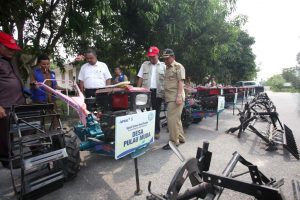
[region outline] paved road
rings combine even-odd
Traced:
[[[160,148],[167,143],[168,134],[164,130],[161,137],[151,148],[146,154],[139,158],[139,166],[141,187],[144,191],[141,196],[134,196],[135,186],[134,165],[133,160],[126,158],[117,161],[112,158],[95,155],[90,155],[86,152],[81,153],[82,161],[81,170],[77,177],[72,181],[65,184],[64,187],[42,198],[42,200],[83,200],[81,199],[94,200],[108,199],[114,200],[133,199],[135,200],[144,199],[147,194],[147,185],[149,180],[153,181],[152,190],[158,193],[165,193],[172,177],[176,170],[181,164],[178,158],[170,151],[165,151]],[[239,140],[234,134],[224,134],[225,130],[238,124],[238,117],[232,115],[232,110],[226,110],[220,115],[219,131],[215,130],[216,117],[204,119],[201,123],[192,125],[185,131],[187,143],[179,147],[180,151],[187,157],[191,157],[195,156],[197,147],[202,146],[202,142],[207,139],[210,143],[210,149],[213,153],[211,168],[212,172],[221,174],[226,165],[229,161],[233,152],[237,151],[248,160],[259,166],[259,169],[269,177],[273,177],[278,179],[285,178],[285,183],[282,190],[287,199],[293,200],[292,191],[291,180],[296,179],[300,180],[300,161],[296,160],[286,152],[281,149],[275,152],[268,152],[264,150],[264,142],[253,134],[249,133],[243,134]],[[287,124],[293,131],[299,147],[300,145],[300,94],[274,93],[268,92],[269,96],[274,102],[280,115],[281,121]],[[0,167],[0,199],[15,199],[11,191],[9,175],[10,172]],[[220,199],[252,199],[248,196],[227,190],[226,190]],[[243,172],[245,168],[238,166],[235,172]]]

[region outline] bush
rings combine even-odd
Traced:
[[[266,83],[267,86],[270,86],[271,90],[278,91],[279,91],[283,88],[283,84],[286,82],[284,78],[283,78],[281,74],[276,74],[278,75],[275,75],[268,79]]]

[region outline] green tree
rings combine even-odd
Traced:
[[[91,0],[87,1],[77,0],[22,0],[10,1],[0,0],[1,4],[0,13],[1,20],[0,25],[1,29],[9,33],[17,32],[19,43],[24,49],[23,53],[31,55],[22,65],[24,69],[32,64],[36,54],[43,51],[50,53],[60,66],[64,63],[60,54],[59,48],[64,47],[67,55],[80,54],[89,46],[93,46],[100,50],[99,59],[106,62],[110,68],[117,66],[125,66],[127,70],[134,74],[145,59],[145,53],[150,45],[157,45],[160,49],[169,48],[174,49],[178,61],[185,65],[187,73],[199,84],[205,76],[209,74],[217,76],[217,80],[226,83],[230,83],[241,79],[252,79],[255,75],[255,58],[251,50],[254,39],[240,29],[246,21],[246,17],[240,16],[229,22],[228,17],[235,8],[236,0],[108,0]]]
[[[229,82],[234,83],[240,80],[253,80],[256,76],[257,71],[255,61],[255,56],[252,51],[251,46],[255,43],[254,38],[249,36],[248,33],[247,33],[243,31],[239,31],[237,39],[228,46],[228,50],[222,57],[221,68],[226,72],[228,70],[231,76],[229,80],[224,80],[225,83],[229,81]],[[220,75],[222,76],[222,70]],[[223,77],[226,78],[228,77]]]
[[[275,75],[270,78],[266,81],[266,85],[269,86],[270,86],[271,89],[277,91],[275,90],[279,90],[283,88],[283,84],[286,82],[284,78],[283,78],[281,74],[276,74],[278,75]]]
[[[289,82],[294,86],[292,87],[299,88],[300,88],[300,73],[299,73],[300,71],[298,67],[293,67],[291,68],[287,68],[283,69],[282,73],[282,77],[288,82]]]
[[[300,64],[300,52],[299,52],[296,57],[296,59],[299,66]]]
[[[19,63],[24,75],[28,75],[30,68],[34,63],[37,54],[42,52],[54,55],[53,57],[58,65],[63,66],[63,61],[59,55],[58,47],[68,25],[70,13],[74,4],[75,0],[22,0],[9,1],[1,0],[0,17],[1,18],[0,25],[3,31],[12,34],[17,32],[17,39],[19,44],[23,50],[21,54],[29,55],[24,57],[31,59],[22,59],[23,57],[19,55]]]

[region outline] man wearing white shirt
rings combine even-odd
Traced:
[[[111,84],[111,79],[112,77],[106,64],[97,60],[97,56],[95,50],[89,48],[85,54],[85,58],[87,62],[86,64],[82,65],[81,69],[80,70],[78,78],[80,81],[80,90],[84,93],[86,97],[94,97],[95,93],[98,88],[102,88],[106,86]]]
[[[153,46],[151,47],[150,47],[147,53],[147,58],[148,56],[149,61],[145,61],[141,66],[141,67],[137,76],[139,77],[137,85],[138,87],[142,87],[147,88],[151,90],[151,98],[152,110],[156,110],[155,131],[155,139],[159,139],[160,127],[160,118],[161,104],[164,97],[164,79],[165,75],[166,67],[164,63],[159,61],[158,57],[159,55],[159,50],[157,47]]]

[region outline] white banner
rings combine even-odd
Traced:
[[[155,117],[155,110],[153,111],[142,112],[135,114],[117,117],[115,122],[116,126],[115,130],[115,159],[121,158],[129,154],[154,142]]]
[[[223,96],[218,96],[218,106],[217,110],[218,112],[222,110],[224,110],[225,106],[225,97]]]
[[[238,103],[237,102],[238,93],[235,93],[234,100],[234,104]]]

